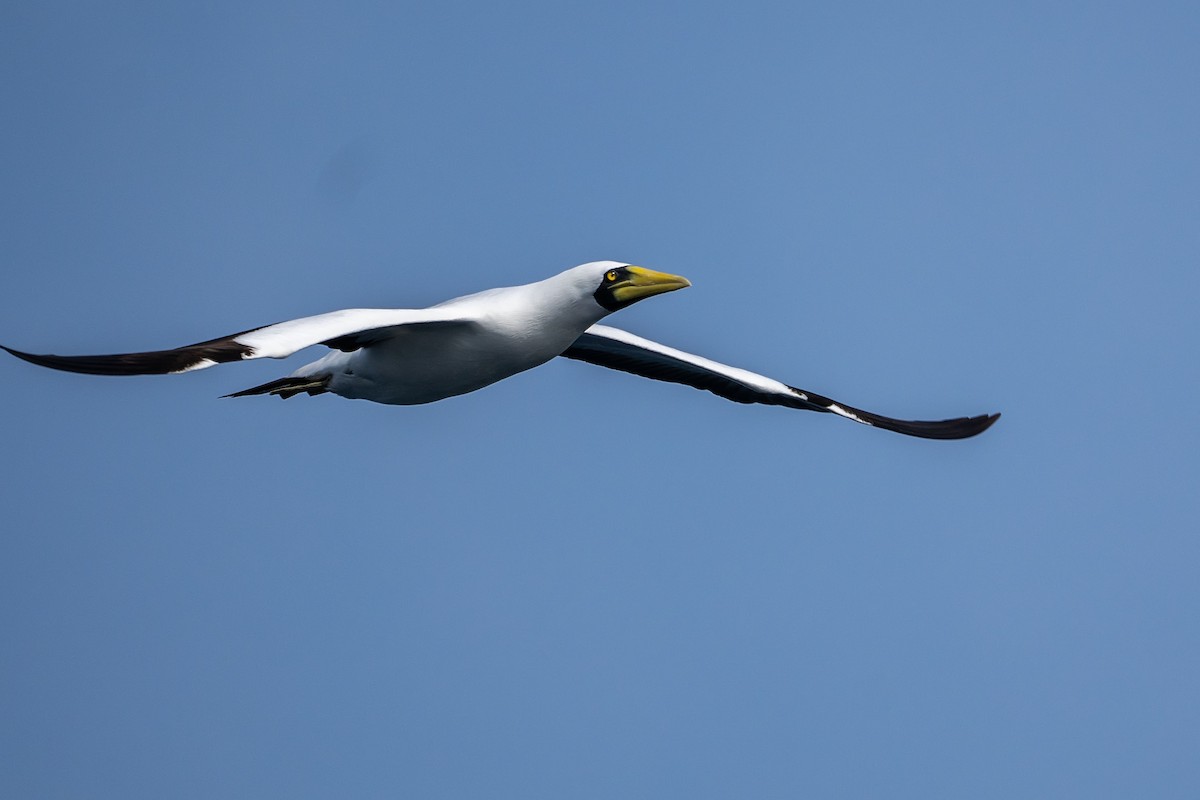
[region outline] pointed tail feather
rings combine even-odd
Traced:
[[[222,397],[240,397],[266,394],[279,396],[286,399],[303,392],[311,396],[323,393],[328,391],[329,376],[304,376],[302,377],[288,377],[279,379],[254,387],[227,395]]]

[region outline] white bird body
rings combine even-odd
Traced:
[[[993,425],[999,414],[934,421],[905,421],[866,412],[761,375],[700,357],[597,323],[611,313],[650,296],[690,286],[686,279],[618,262],[602,261],[584,264],[538,282],[466,295],[425,309],[348,309],[274,324],[171,350],[92,356],[35,355],[6,348],[13,355],[39,365],[72,372],[108,375],[166,374],[188,372],[230,362],[268,357],[281,359],[312,345],[323,344],[332,351],[289,376],[227,396],[324,394],[394,405],[424,404],[473,391],[561,356],[658,380],[692,386],[739,403],[755,403],[831,413],[867,425],[923,438],[955,439],[971,437]]]
[[[403,326],[381,342],[348,353],[335,351],[295,371],[292,377],[328,376],[327,390],[342,397],[396,405],[423,404],[474,391],[523,371],[539,366],[562,354],[587,329],[610,312],[589,299],[600,274],[625,265],[615,262],[595,262],[532,284],[488,290],[447,301],[427,309],[445,316],[445,322]]]

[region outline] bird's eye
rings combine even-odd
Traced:
[[[619,276],[617,270],[612,270],[606,273],[606,279],[611,282],[615,282]]]

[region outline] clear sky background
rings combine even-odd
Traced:
[[[695,286],[610,317],[614,325],[891,416],[932,419],[1002,410],[1002,421],[977,440],[927,443],[816,414],[732,404],[703,393],[563,360],[465,397],[413,409],[321,398],[218,400],[218,396],[287,374],[310,354],[163,378],[97,379],[0,359],[0,796],[16,798],[486,797],[539,798],[1193,798],[1200,794],[1200,536],[1196,313],[1200,279],[1200,15],[1195,3],[662,3],[192,4],[6,2],[0,11],[0,342],[34,352],[87,353],[168,347],[343,306],[422,306],[474,290],[536,280],[583,261],[614,258],[688,276]]]

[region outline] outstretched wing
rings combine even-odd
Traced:
[[[833,413],[860,423],[912,436],[933,439],[961,439],[979,434],[992,425],[1001,415],[994,414],[935,421],[904,421],[866,412],[834,401],[826,397],[793,387],[764,376],[680,351],[612,327],[595,324],[583,334],[561,356],[657,380],[688,385],[736,402],[786,406],[792,408]]]
[[[312,345],[321,344],[346,351],[352,351],[386,339],[411,326],[470,325],[471,320],[441,308],[424,309],[348,309],[278,323],[194,344],[168,350],[106,355],[64,356],[31,354],[0,346],[16,357],[38,365],[71,372],[104,375],[174,374],[210,367],[220,363],[261,358],[283,358]]]

